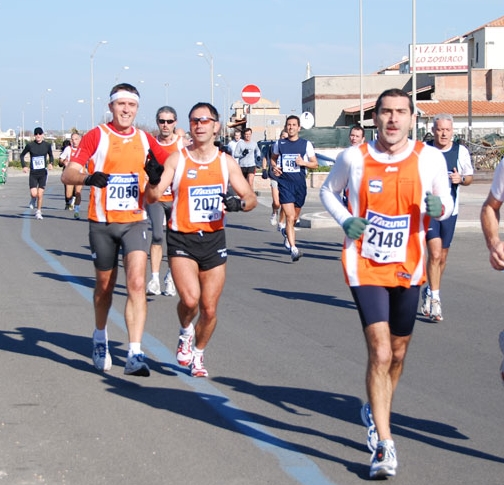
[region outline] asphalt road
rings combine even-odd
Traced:
[[[176,362],[174,355],[178,331],[175,297],[149,297],[147,330],[143,345],[153,372],[149,378],[123,376],[127,345],[122,316],[125,294],[122,270],[108,327],[114,366],[109,374],[96,373],[91,361],[93,267],[89,255],[86,220],[74,221],[70,212],[64,211],[63,189],[56,172],[49,177],[43,221],[36,221],[28,208],[28,176],[9,177],[7,185],[0,185],[0,330],[1,362],[0,482],[8,484],[122,484],[247,485],[266,484],[353,485],[367,481],[370,455],[365,444],[366,431],[358,417],[365,394],[366,351],[357,313],[343,278],[339,261],[342,236],[340,229],[299,229],[297,239],[306,256],[292,264],[278,232],[269,225],[269,199],[261,196],[261,205],[251,213],[231,214],[228,219],[228,278],[219,308],[219,324],[205,355],[209,379],[193,379]],[[409,485],[466,483],[492,485],[504,484],[504,391],[499,374],[501,358],[497,336],[503,328],[503,275],[490,269],[486,247],[478,230],[456,232],[442,288],[444,322],[435,325],[419,315],[405,369],[394,400],[392,421],[400,468],[393,483]],[[317,198],[309,198],[304,213],[321,211]]]

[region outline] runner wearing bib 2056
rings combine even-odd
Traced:
[[[148,246],[147,233],[148,229],[147,216],[144,207],[144,195],[147,178],[145,167],[146,154],[151,153],[163,162],[168,156],[152,136],[133,126],[139,105],[139,94],[134,86],[124,83],[113,87],[110,94],[109,109],[113,117],[112,121],[94,128],[83,137],[77,151],[63,172],[61,181],[65,184],[90,186],[90,194],[88,216],[90,226],[89,239],[96,277],[94,293],[94,307],[95,325],[92,356],[95,367],[101,371],[109,371],[113,365],[108,346],[107,319],[118,274],[118,258],[121,250],[126,274],[126,292],[125,320],[129,338],[128,355],[124,371],[126,375],[148,376],[150,371],[141,348],[141,344],[147,313],[145,290],[145,280]],[[87,163],[89,174],[83,174],[82,169]]]

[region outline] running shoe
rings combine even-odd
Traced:
[[[160,295],[161,293],[160,285],[159,280],[151,279],[147,285],[146,294],[149,295]]]
[[[142,351],[141,353],[128,356],[126,364],[124,370],[124,375],[130,375],[147,377],[150,375],[150,371],[149,367],[145,361],[145,355]]]
[[[194,336],[194,333],[187,335],[180,333],[179,338],[176,357],[179,364],[184,367],[188,367],[191,363],[193,359],[193,355],[192,344]]]
[[[74,219],[78,219],[76,220],[80,219],[80,215],[79,211],[75,211],[77,212],[74,212]]]
[[[75,197],[72,197],[72,198],[69,205],[69,210],[72,211],[74,210],[75,204]]]
[[[35,219],[39,220],[43,220],[42,212],[39,210],[38,209],[35,213]]]
[[[367,446],[370,451],[373,452],[376,450],[378,442],[378,435],[374,421],[372,415],[371,408],[369,402],[366,402],[361,409],[361,419],[363,423],[367,428]]]
[[[70,204],[68,201],[65,205],[65,209],[63,210],[70,210]]]
[[[441,308],[441,304],[440,300],[431,300],[431,303],[430,318],[432,321],[437,322],[443,321],[443,318]]]
[[[36,198],[31,198],[29,204],[29,208],[33,210],[34,208],[35,210],[36,202]]]
[[[176,296],[176,290],[172,276],[170,270],[168,270],[166,274],[164,279],[165,289],[163,293],[166,296]]]
[[[430,316],[431,312],[431,297],[429,292],[429,288],[427,285],[422,291],[422,300],[421,313],[425,316]]]
[[[296,249],[292,249],[291,252],[291,258],[292,262],[297,262],[303,255],[303,254],[300,250]]]
[[[270,217],[270,225],[273,226],[277,225],[277,214],[274,212],[273,212]]]
[[[208,372],[205,367],[204,364],[204,357],[202,352],[196,352],[198,353],[194,353],[194,357],[191,366],[191,375],[194,377],[208,377]]]
[[[371,458],[370,478],[377,479],[383,479],[387,477],[396,475],[396,469],[398,465],[394,443],[392,440],[384,440],[379,442]]]
[[[112,366],[112,360],[109,352],[107,343],[97,342],[93,340],[93,350],[92,357],[95,368],[100,371],[105,372],[110,370]]]

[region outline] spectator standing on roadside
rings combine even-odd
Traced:
[[[247,127],[244,131],[244,139],[239,140],[233,152],[233,156],[238,162],[243,175],[249,183],[250,187],[254,190],[254,181],[256,169],[256,163],[261,160],[261,152],[256,142],[252,141],[252,129]]]
[[[391,433],[390,421],[393,396],[399,381],[415,323],[421,285],[425,280],[425,233],[428,224],[427,216],[442,219],[449,217],[453,208],[445,162],[439,150],[408,139],[409,130],[414,127],[415,116],[412,100],[404,90],[391,89],[383,92],[378,98],[373,116],[378,132],[377,140],[347,149],[340,153],[320,191],[320,197],[326,209],[343,228],[345,236],[341,259],[346,279],[357,307],[367,345],[368,359],[366,378],[366,388],[369,401],[361,408],[361,417],[367,428],[367,444],[372,454],[370,472],[370,478],[383,478],[396,475],[397,461],[395,445]],[[341,193],[348,186],[348,208],[343,204]]]
[[[306,181],[307,169],[316,169],[318,164],[313,145],[309,141],[299,137],[300,125],[300,119],[295,115],[289,115],[286,121],[287,138],[278,140],[275,144],[271,158],[271,165],[278,182],[279,200],[286,219],[286,225],[282,232],[284,239],[284,245],[290,253],[292,262],[298,261],[302,256],[302,252],[296,247],[294,227],[306,199],[307,191]]]
[[[441,151],[445,159],[449,178],[452,197],[454,201],[454,208],[452,214],[448,219],[441,221],[431,219],[427,233],[427,247],[428,251],[427,270],[428,283],[423,291],[421,311],[423,315],[429,316],[432,321],[438,322],[443,320],[440,295],[440,288],[442,276],[446,267],[449,249],[454,235],[457,220],[459,204],[459,187],[471,185],[473,178],[473,169],[469,152],[465,146],[453,141],[453,117],[449,114],[439,114],[433,117],[433,140],[426,143],[435,147]]]
[[[80,209],[82,185],[65,185],[65,210],[74,210],[74,219],[80,219]],[[70,161],[73,154],[74,156],[76,152],[82,137],[77,131],[71,134],[70,144],[63,151],[60,156],[60,166],[63,166],[63,171]],[[86,171],[84,167],[82,171]]]
[[[363,127],[359,125],[356,125],[351,128],[349,135],[349,139],[351,147],[352,146],[357,146],[365,142],[365,131]]]
[[[29,205],[30,209],[36,209],[35,216],[36,220],[43,220],[42,209],[43,198],[48,176],[48,169],[52,171],[54,160],[51,144],[44,140],[44,133],[41,127],[34,128],[34,141],[27,143],[20,155],[20,161],[24,173],[29,172],[29,185],[31,198]],[[30,156],[30,163],[27,167],[24,158],[29,152]]]
[[[257,199],[232,157],[222,152],[214,145],[215,135],[220,130],[219,115],[214,106],[208,103],[197,103],[189,112],[190,131],[194,143],[181,151],[172,154],[161,169],[162,173],[159,184],[154,184],[151,179],[147,187],[147,200],[151,202],[158,199],[168,186],[172,185],[174,199],[171,217],[168,224],[167,241],[170,267],[180,299],[176,310],[181,324],[176,357],[180,366],[191,366],[191,376],[196,377],[208,377],[208,372],[203,361],[203,354],[217,325],[217,306],[225,283],[227,254],[224,221],[225,211],[251,211],[257,204]],[[224,194],[229,183],[239,197]],[[156,163],[147,166],[147,171],[156,170]]]
[[[147,285],[146,291],[147,295],[160,295],[161,291],[160,280],[159,276],[163,254],[163,239],[164,233],[163,222],[169,220],[171,213],[173,200],[173,196],[170,185],[159,199],[160,200],[146,206],[147,212],[151,221],[152,236],[150,250],[150,255],[151,279]],[[156,114],[156,122],[158,126],[159,133],[157,137],[157,142],[166,152],[167,157],[173,152],[181,150],[186,144],[185,133],[183,137],[176,133],[177,127],[177,114],[175,109],[169,106],[164,106],[159,108]],[[163,294],[167,296],[176,296],[176,291],[170,269],[168,267],[164,280],[165,287]]]
[[[113,118],[111,122],[97,126],[84,135],[76,153],[62,173],[62,183],[72,185],[90,185],[90,196],[88,213],[90,246],[95,272],[95,285],[93,297],[95,322],[92,356],[95,367],[101,371],[109,371],[113,365],[108,346],[107,320],[118,275],[119,255],[121,249],[126,279],[126,300],[124,313],[129,342],[127,359],[124,371],[125,375],[149,376],[150,372],[141,345],[147,314],[145,287],[148,245],[147,235],[148,229],[147,215],[144,209],[144,196],[147,177],[144,168],[147,155],[150,151],[163,164],[167,156],[153,136],[134,127],[140,97],[136,88],[129,83],[119,83],[112,88],[108,106]],[[89,175],[81,172],[87,163]]]

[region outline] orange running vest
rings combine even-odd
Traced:
[[[184,233],[209,232],[215,232],[224,228],[224,219],[222,199],[219,194],[226,192],[229,178],[226,155],[216,150],[217,154],[215,158],[209,162],[200,162],[192,159],[188,150],[184,148],[180,153],[172,185],[174,199],[169,226],[171,230]]]

